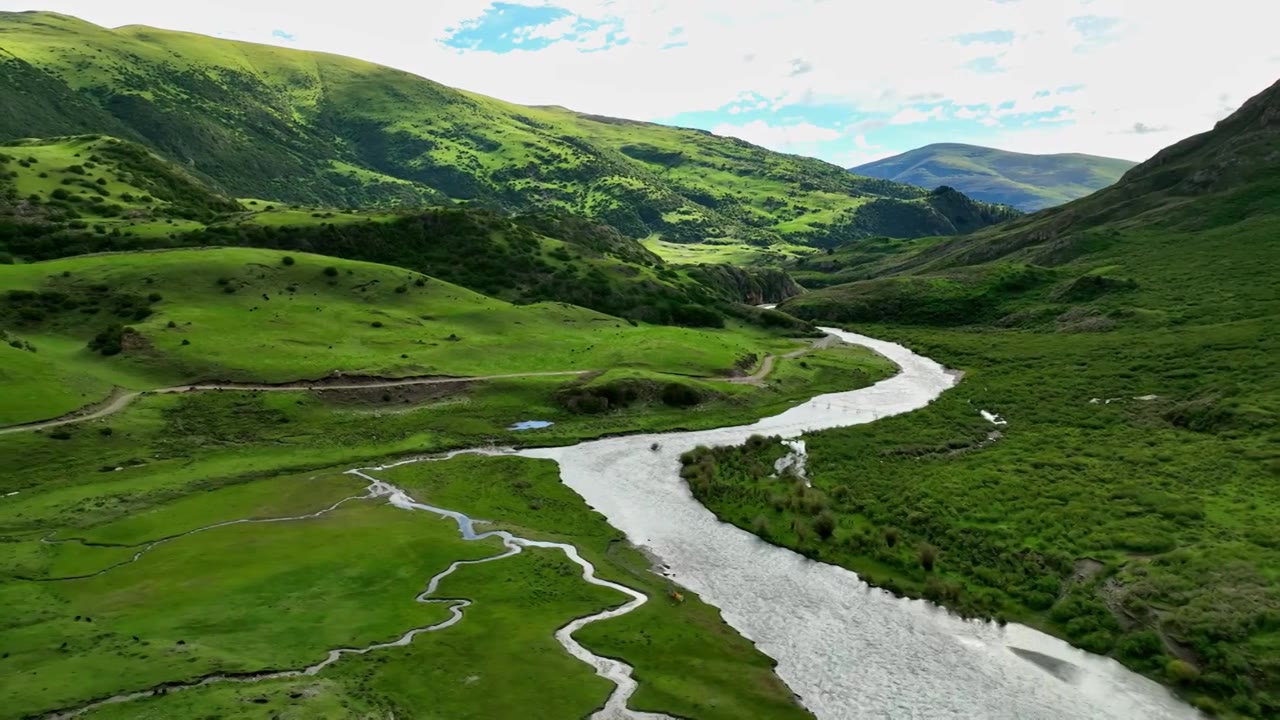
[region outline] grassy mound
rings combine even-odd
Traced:
[[[278,382],[322,378],[334,372],[395,377],[417,375],[480,375],[635,366],[698,375],[715,375],[730,369],[738,358],[780,341],[766,332],[741,329],[711,332],[669,327],[640,326],[575,306],[551,303],[515,306],[418,273],[391,267],[306,254],[246,249],[209,249],[115,254],[0,267],[0,321],[18,347],[5,345],[5,393],[19,401],[5,404],[5,423],[50,417],[103,398],[112,385],[144,389],[195,380]],[[39,374],[21,372],[23,367],[40,368]]]

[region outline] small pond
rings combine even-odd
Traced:
[[[554,423],[549,421],[535,420],[528,420],[515,423],[507,428],[510,430],[517,431],[540,429],[552,426]]]

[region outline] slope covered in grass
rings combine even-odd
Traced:
[[[751,282],[705,283],[680,268],[669,267],[654,253],[609,225],[562,213],[541,212],[511,216],[498,211],[458,206],[361,212],[299,207],[250,198],[232,202],[175,165],[148,153],[140,146],[111,138],[93,135],[15,142],[0,150],[0,182],[0,261],[49,259],[96,252],[181,247],[236,245],[315,252],[344,258],[387,263],[439,277],[511,302],[556,301],[579,305],[621,317],[665,324],[720,327],[729,315],[751,318],[736,303],[778,301],[798,291],[790,282],[771,283],[767,297],[754,290]]]
[[[515,306],[418,273],[383,265],[266,250],[216,248],[87,256],[34,264],[0,266],[0,321],[20,347],[6,347],[4,353],[18,361],[4,366],[5,395],[31,399],[4,407],[6,423],[51,417],[102,398],[112,384],[141,389],[197,379],[273,382],[322,378],[335,371],[391,377],[434,374],[469,375],[601,369],[630,366],[695,375],[727,374],[739,360],[777,341],[764,331],[740,329],[712,331],[630,324],[614,317],[559,302]],[[21,370],[25,365],[42,369],[35,377]]]
[[[863,332],[897,339],[967,374],[963,383],[924,411],[859,428],[818,433],[809,440],[811,476],[823,503],[762,502],[758,479],[722,474],[716,511],[747,528],[759,514],[775,540],[859,570],[880,584],[933,599],[966,613],[1024,619],[1175,686],[1198,705],[1228,717],[1267,718],[1280,714],[1280,536],[1280,332],[1280,244],[1280,83],[1252,99],[1215,129],[1172,146],[1094,195],[970,237],[881,242],[861,252],[855,245],[834,254],[838,272],[869,278],[815,291],[782,304],[790,313],[816,320],[853,323]],[[828,508],[836,522],[831,541],[791,530],[808,506]],[[992,425],[980,411],[996,412],[1008,425]]]
[[[13,98],[14,111],[0,116],[0,138],[48,135],[52,126],[60,132],[106,133],[141,142],[215,183],[228,194],[318,205],[418,204],[450,198],[503,208],[568,211],[605,221],[635,239],[655,233],[680,243],[726,238],[766,245],[777,243],[826,244],[869,235],[915,236],[969,231],[1012,216],[1006,207],[944,202],[920,188],[853,175],[822,161],[782,154],[705,132],[580,114],[558,107],[523,107],[448,88],[411,74],[352,59],[135,26],[111,30],[52,13],[4,13],[0,15],[0,45],[7,55],[6,98]],[[74,114],[49,123],[61,106]]]
[[[1082,197],[1113,183],[1137,162],[1075,153],[1036,155],[956,143],[936,143],[849,169],[852,173],[929,188],[950,186],[980,201],[1009,205],[1028,212],[1058,205]]]
[[[206,219],[241,209],[237,203],[216,193],[175,165],[156,157],[140,146],[108,137],[90,135],[48,139],[27,139],[0,146],[0,205],[19,221],[70,221],[78,229],[86,229],[89,222],[129,218],[157,218]]]

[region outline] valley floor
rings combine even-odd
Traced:
[[[514,443],[555,444],[643,429],[711,427],[768,415],[811,395],[869,384],[893,371],[886,361],[858,348],[832,348],[778,360],[761,385],[697,382],[722,388],[717,398],[683,411],[649,400],[604,414],[576,415],[555,399],[564,388],[662,377],[646,371],[614,371],[585,380],[546,375],[372,388],[279,388],[274,392],[233,389],[142,395],[113,414],[0,437],[0,460],[26,471],[6,476],[0,491],[0,601],[11,610],[0,623],[0,717],[25,717],[213,675],[306,668],[336,648],[358,648],[401,638],[407,630],[446,623],[457,603],[415,602],[427,582],[454,563],[491,557],[503,550],[497,540],[463,541],[452,524],[361,497],[367,481],[342,471],[378,458]],[[559,549],[534,547],[499,562],[463,566],[443,578],[428,599],[466,599],[461,622],[416,636],[408,644],[342,658],[314,675],[211,685],[92,708],[84,718],[221,716],[362,717],[372,713],[419,717],[581,717],[604,705],[614,686],[564,650],[555,632],[569,621],[629,602],[626,594],[583,581],[583,570]],[[631,663],[640,684],[630,706],[687,718],[808,717],[772,671],[772,662],[722,622],[716,610],[649,571],[649,561],[563,484],[553,463],[508,457],[461,456],[450,460],[368,472],[426,503],[483,518],[524,538],[572,544],[603,578],[640,591],[649,600],[628,614],[584,627],[574,637],[592,652]],[[555,424],[523,434],[509,427],[531,417]],[[236,519],[301,518],[289,521],[228,523]]]

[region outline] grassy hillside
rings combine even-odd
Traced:
[[[1075,153],[1038,155],[1011,152],[991,148],[955,143],[937,143],[849,169],[851,173],[930,188],[950,186],[980,201],[1009,205],[1028,212],[1059,205],[1084,196],[1113,183],[1137,163],[1130,161]]]
[[[181,247],[238,245],[303,251],[390,264],[423,272],[511,302],[563,301],[625,318],[665,324],[719,327],[728,315],[755,317],[735,304],[761,302],[758,283],[701,283],[686,269],[670,267],[640,243],[608,225],[561,213],[541,212],[511,217],[497,211],[452,206],[393,211],[338,211],[277,204],[256,198],[231,201],[173,164],[156,157],[137,144],[91,134],[0,145],[0,260],[43,260],[95,252]],[[767,300],[778,301],[799,291],[784,273],[771,269],[773,281]]]
[[[507,209],[568,211],[604,221],[635,239],[652,235],[683,243],[728,239],[758,245],[786,243],[826,245],[868,235],[921,236],[969,231],[1012,216],[1008,208],[944,202],[920,188],[855,176],[821,161],[771,152],[744,142],[703,132],[579,114],[557,107],[523,107],[448,88],[410,74],[351,59],[134,26],[110,30],[64,16],[47,13],[0,13],[0,42],[7,70],[0,79],[0,92],[13,101],[0,116],[0,138],[46,136],[52,132],[105,133],[141,142],[212,182],[227,194],[313,205],[344,206],[414,204],[451,198]]]
[[[707,501],[724,517],[747,527],[769,528],[771,539],[855,568],[877,583],[981,616],[1026,620],[1175,686],[1202,708],[1230,717],[1268,718],[1280,713],[1280,448],[1280,292],[1280,161],[1280,88],[1277,83],[1209,132],[1172,146],[1094,195],[964,239],[938,238],[854,246],[809,262],[848,262],[837,271],[869,278],[819,290],[783,303],[783,309],[805,318],[857,325],[860,331],[897,339],[967,374],[963,383],[924,411],[858,428],[820,433],[810,438],[810,474],[822,502],[769,501],[758,480],[724,471]],[[808,530],[806,508],[829,509],[835,524],[829,541]],[[1008,425],[992,425],[979,412],[997,413]]]
[[[393,267],[307,254],[245,249],[203,249],[88,256],[33,264],[0,266],[0,326],[6,333],[0,377],[6,401],[0,423],[7,424],[56,416],[105,397],[112,386],[146,389],[199,379],[274,382],[322,378],[335,371],[378,376],[472,375],[633,367],[699,376],[728,375],[740,361],[779,341],[765,332],[740,329],[715,332],[637,325],[579,307],[551,302],[515,306],[422,274]]]
[[[0,204],[18,222],[82,221],[74,227],[83,230],[89,222],[109,222],[115,227],[123,218],[139,224],[164,219],[199,220],[241,210],[239,204],[214,192],[176,166],[149,153],[140,146],[108,137],[89,135],[54,139],[17,141],[0,147]]]

